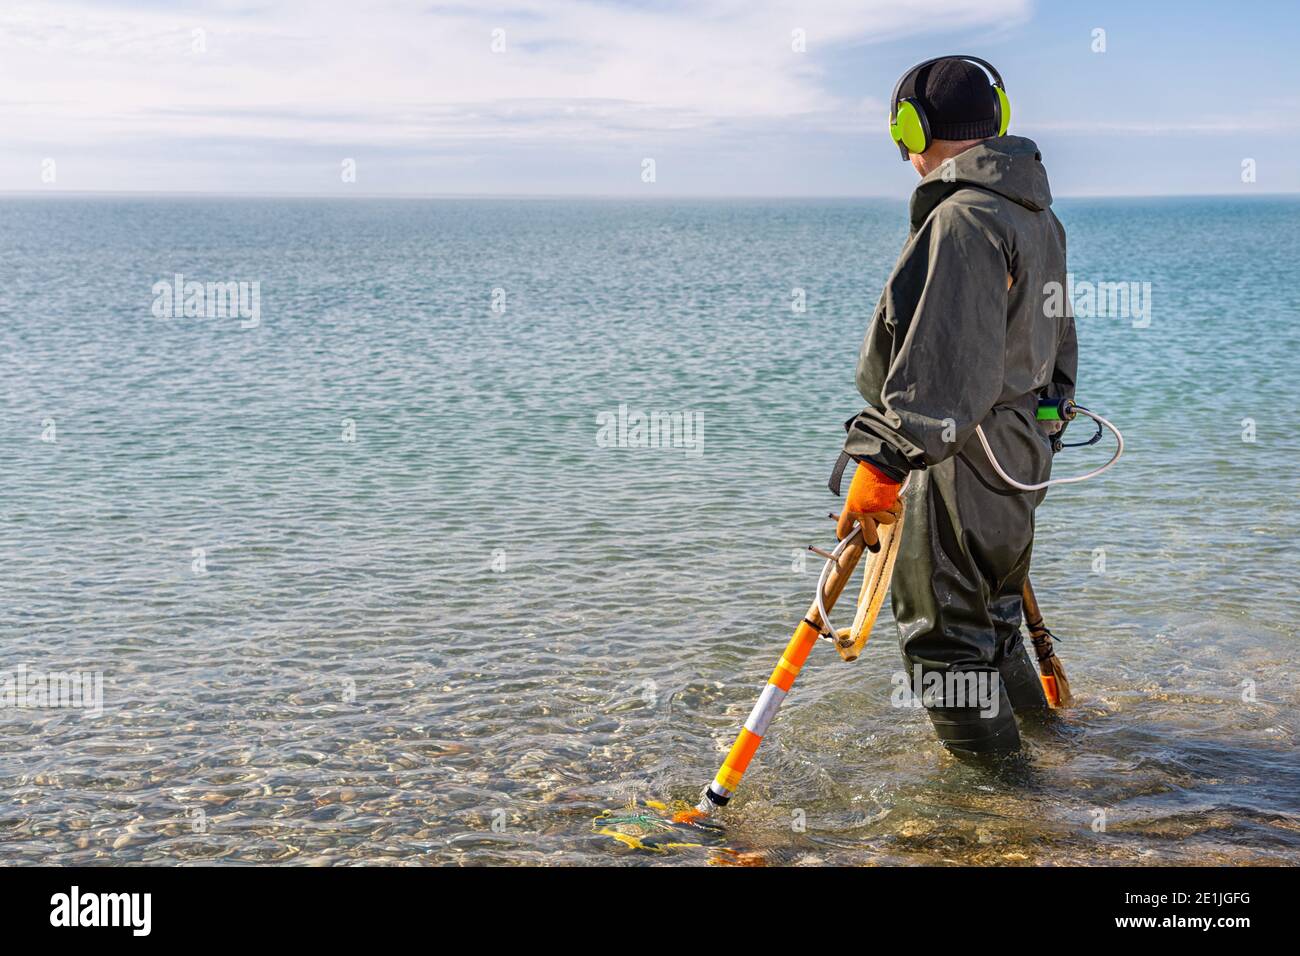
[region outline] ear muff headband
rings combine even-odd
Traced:
[[[995,67],[983,58],[967,55],[949,55],[929,59],[914,66],[903,74],[896,83],[892,94],[889,121],[889,130],[891,137],[898,145],[903,159],[907,160],[910,153],[923,153],[932,142],[928,119],[919,100],[911,97],[899,99],[900,92],[907,79],[926,67],[945,59],[957,59],[971,62],[980,66],[991,76],[996,102],[995,120],[998,128],[997,136],[1005,135],[1008,129],[1011,111],[1003,80]]]

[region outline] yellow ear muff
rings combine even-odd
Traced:
[[[890,133],[895,141],[902,144],[910,153],[919,154],[925,152],[929,144],[928,130],[923,116],[909,97],[899,104],[894,121],[890,126]]]
[[[998,86],[994,86],[999,105],[999,117],[1000,121],[997,135],[1002,136],[1006,134],[1008,129],[1011,112],[1009,100],[1004,90]]]

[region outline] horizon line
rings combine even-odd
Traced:
[[[679,201],[820,201],[871,200],[906,201],[912,194],[741,194],[671,193],[659,195],[640,195],[620,193],[466,193],[298,192],[257,192],[181,190],[39,189],[0,190],[0,198],[79,197],[254,199],[435,200],[492,200]],[[1054,195],[1052,199],[1156,199],[1300,197],[1298,190],[1269,192],[1107,193],[1065,193]]]

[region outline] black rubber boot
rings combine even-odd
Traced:
[[[1019,752],[1021,744],[1019,732],[1010,697],[997,671],[982,671],[983,676],[998,674],[997,686],[998,698],[995,714],[985,715],[979,706],[940,706],[926,707],[939,741],[956,757],[981,759]]]
[[[1031,715],[1042,716],[1050,711],[1037,668],[1030,660],[1029,654],[1018,639],[999,663],[1000,677],[1015,713],[1022,717]]]

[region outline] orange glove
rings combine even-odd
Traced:
[[[864,542],[873,550],[878,546],[879,541],[876,529],[877,524],[893,524],[902,508],[898,496],[902,484],[894,481],[873,465],[860,462],[856,469],[837,524],[837,538],[842,539],[851,533],[855,522],[862,525]]]

